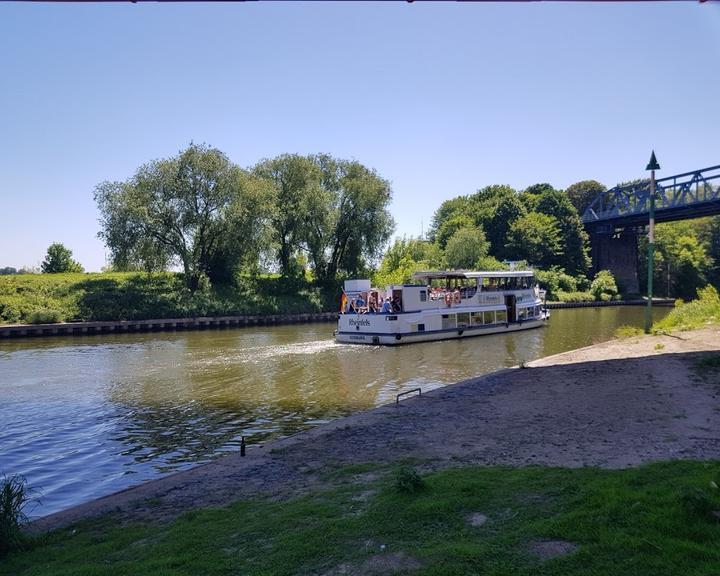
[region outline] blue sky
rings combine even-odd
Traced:
[[[443,200],[498,182],[519,188],[546,181],[561,189],[581,179],[595,178],[607,185],[642,176],[651,148],[656,149],[663,176],[720,163],[720,3],[683,2],[611,3],[288,3],[260,2],[224,4],[0,4],[0,266],[38,266],[50,242],[64,242],[88,271],[98,270],[106,263],[92,193],[99,181],[127,179],[146,160],[171,156],[194,140],[218,147],[242,167],[282,153],[327,153],[371,166],[392,183],[397,234],[418,235]]]

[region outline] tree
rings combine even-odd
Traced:
[[[385,253],[378,270],[373,277],[373,281],[376,286],[385,286],[393,284],[402,284],[411,281],[413,273],[418,271],[437,270],[442,266],[442,253],[437,244],[426,240],[411,238],[396,239]]]
[[[67,248],[61,243],[53,243],[48,247],[45,259],[40,266],[43,273],[82,273],[84,270],[81,264],[72,259],[72,251]]]
[[[490,244],[490,252],[496,257],[503,260],[507,255],[505,246],[510,228],[515,221],[523,216],[527,213],[525,208],[517,195],[513,193],[512,195],[507,195],[501,198],[496,207],[491,218],[485,225],[486,234]]]
[[[570,275],[584,274],[589,270],[590,263],[588,243],[589,239],[575,208],[563,192],[550,188],[543,191],[538,198],[536,211],[551,216],[556,219],[560,235],[561,247],[558,256],[562,253],[562,258],[556,258],[553,264],[564,267]]]
[[[203,145],[192,144],[175,157],[154,161],[140,167],[134,176],[125,182],[104,182],[96,187],[95,196],[101,215],[101,230],[99,234],[111,251],[113,263],[118,268],[137,261],[149,269],[177,261],[182,265],[186,284],[191,290],[197,290],[203,277],[214,277],[219,262],[238,264],[244,260],[257,258],[271,196],[263,182],[235,165],[219,150]]]
[[[454,269],[473,269],[484,258],[488,255],[489,244],[481,228],[472,227],[470,228],[463,228],[455,232],[448,242],[445,251],[445,260],[449,268]]]
[[[338,272],[356,274],[363,270],[369,261],[377,260],[394,227],[394,222],[387,208],[391,199],[391,189],[388,182],[358,162],[335,159],[328,155],[322,154],[312,157],[320,171],[320,179],[315,189],[305,197],[301,209],[304,215],[302,236],[316,279],[325,284],[335,279]]]
[[[600,270],[590,285],[590,291],[597,300],[607,301],[613,299],[618,294],[618,290],[613,274],[608,270]]]
[[[509,230],[506,248],[511,259],[518,260],[527,260],[530,264],[544,268],[552,266],[562,255],[560,231],[556,219],[551,216],[534,212],[530,212],[513,223]]]
[[[599,182],[594,180],[584,180],[573,184],[567,188],[565,192],[568,198],[573,205],[580,216],[582,217],[583,213],[596,197],[607,190],[605,186]]]
[[[253,170],[256,175],[269,181],[273,186],[275,205],[270,217],[273,241],[277,248],[277,252],[281,273],[287,277],[297,276],[301,272],[296,256],[303,247],[303,225],[306,215],[305,211],[314,203],[307,197],[317,192],[321,177],[319,166],[309,157],[287,154],[275,158],[261,161]]]
[[[654,294],[689,299],[694,297],[698,288],[703,287],[707,282],[707,275],[712,265],[712,261],[700,236],[701,227],[697,221],[683,221],[679,222],[661,223],[656,226],[655,243],[655,256],[653,280]],[[640,270],[647,270],[647,238],[644,236],[640,245]],[[641,281],[646,284],[645,275],[641,275]]]

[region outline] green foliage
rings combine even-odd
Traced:
[[[21,550],[26,541],[21,529],[27,520],[25,509],[31,498],[25,478],[18,476],[4,476],[0,482],[0,559],[12,551]]]
[[[561,248],[552,264],[563,266],[571,275],[584,274],[588,271],[590,264],[588,245],[588,237],[576,210],[568,198],[563,192],[555,190],[547,186],[538,197],[536,208],[537,212],[551,216],[557,220]]]
[[[42,273],[79,273],[83,272],[83,267],[77,262],[72,259],[72,252],[61,243],[54,243],[49,246],[44,260],[41,265]]]
[[[618,289],[614,277],[610,271],[606,270],[600,270],[597,274],[591,284],[590,291],[596,300],[601,300],[608,301],[614,298],[618,293]]]
[[[439,248],[444,250],[450,239],[460,230],[473,228],[475,224],[472,218],[465,214],[458,214],[452,216],[441,223],[438,228],[436,235],[436,242]]]
[[[29,322],[32,324],[43,324],[58,323],[63,321],[62,313],[58,310],[38,310],[32,313],[29,318]]]
[[[272,195],[268,193],[268,184],[231,163],[223,153],[207,146],[192,144],[175,157],[151,162],[139,168],[133,177],[124,182],[104,182],[97,186],[94,194],[101,216],[101,236],[111,252],[115,269],[140,268],[150,271],[162,269],[175,260],[182,264],[187,287],[193,291],[199,288],[203,276],[212,277],[217,273],[227,276],[227,271],[218,270],[218,263],[231,266],[257,259],[266,218],[271,206]]]
[[[565,190],[566,195],[575,208],[579,215],[581,216],[594,199],[601,193],[608,189],[602,184],[594,180],[584,180],[573,184]]]
[[[675,308],[664,318],[653,327],[654,331],[690,330],[709,325],[720,323],[720,297],[716,288],[712,286],[707,286],[697,291],[697,299],[687,303],[677,302]]]
[[[101,273],[87,274],[21,275],[0,277],[0,323],[24,323],[68,320],[73,321],[131,320],[219,315],[309,313],[336,309],[338,288],[334,284],[324,290],[304,278],[296,279],[292,285],[277,276],[240,276],[236,284],[199,287],[194,292],[187,289],[182,274],[168,273]]]
[[[548,215],[532,212],[515,221],[510,228],[506,246],[507,252],[512,260],[526,260],[532,265],[544,268],[552,266],[561,254],[561,246],[560,231],[556,219]]]
[[[423,479],[428,489],[410,494],[397,491],[391,479],[346,484],[330,490],[314,491],[300,498],[243,500],[228,507],[194,511],[169,522],[135,524],[112,516],[54,532],[36,543],[33,549],[11,554],[0,566],[0,575],[45,576],[104,574],[123,576],[156,576],[160,574],[233,574],[254,575],[411,573],[391,562],[402,557],[415,559],[423,575],[549,576],[553,575],[674,576],[679,573],[697,576],[714,576],[720,563],[720,523],[704,513],[718,504],[712,486],[719,481],[717,462],[674,461],[618,470],[591,468],[544,468],[460,467],[427,475]],[[563,540],[579,546],[572,554],[540,562],[527,552],[531,542]],[[472,526],[468,517],[479,512],[488,518],[483,526]]]
[[[425,482],[421,476],[413,468],[403,467],[398,472],[394,484],[395,490],[400,493],[409,494],[417,493],[426,488]]]
[[[488,256],[489,245],[481,228],[471,227],[473,228],[462,228],[456,231],[448,241],[445,250],[445,260],[449,268],[454,269],[473,269],[484,258]]]
[[[655,242],[653,286],[653,294],[688,299],[693,298],[698,288],[706,284],[714,262],[708,253],[711,234],[706,234],[707,219],[703,220],[663,223],[656,225]],[[640,256],[639,270],[647,270],[647,237],[642,237],[639,244]],[[641,274],[641,290],[647,293],[646,274]]]
[[[441,268],[443,263],[443,253],[436,244],[424,240],[411,238],[396,239],[392,246],[386,251],[379,268],[372,278],[373,284],[382,287],[394,284],[402,284],[410,282],[414,272],[426,270],[437,270]]]
[[[557,291],[556,296],[557,300],[561,302],[590,302],[596,300],[592,292],[587,291],[583,291],[569,292]]]
[[[578,279],[565,273],[564,269],[555,267],[547,270],[536,270],[535,275],[541,287],[547,291],[547,298],[551,300],[555,300],[560,292],[576,292],[578,289]]]
[[[634,326],[624,325],[619,327],[615,331],[615,338],[620,339],[626,339],[641,336],[644,334],[643,330]]]

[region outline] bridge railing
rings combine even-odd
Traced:
[[[708,168],[667,177],[656,180],[656,188],[655,201],[657,210],[669,209],[720,200],[720,164]],[[589,223],[641,214],[649,211],[650,189],[650,179],[645,179],[628,184],[614,187],[598,195],[583,213],[583,223]]]

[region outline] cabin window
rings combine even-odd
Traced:
[[[533,318],[535,315],[535,307],[531,307],[527,309],[527,314],[529,318]]]
[[[456,326],[456,319],[455,315],[443,315],[442,322],[442,329],[448,329],[455,328]]]
[[[496,322],[501,323],[506,323],[507,321],[507,312],[504,310],[500,311],[496,311]]]
[[[482,325],[483,323],[483,312],[475,312],[471,314],[471,323],[474,325]]]
[[[417,331],[422,332],[420,331],[425,331],[425,324],[418,324],[417,327]]]
[[[427,291],[425,290],[420,290],[420,301],[422,302],[426,302],[427,300]]]
[[[457,316],[457,325],[460,326],[468,326],[470,323],[470,314],[468,313],[458,313]]]
[[[491,324],[495,323],[495,312],[493,311],[487,311],[483,313],[483,323],[486,324]]]
[[[520,308],[518,312],[518,316],[520,320],[525,320],[527,317],[527,308]]]

